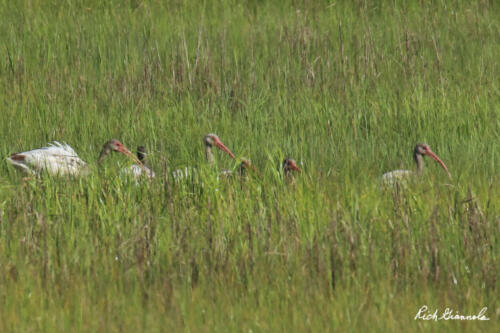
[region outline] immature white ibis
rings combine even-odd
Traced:
[[[214,162],[214,158],[212,150],[212,147],[215,146],[220,149],[227,153],[230,157],[234,159],[235,155],[223,144],[216,134],[211,133],[204,136],[203,140],[205,147],[205,152],[206,160],[211,164],[215,163]]]
[[[283,174],[284,181],[291,185],[294,185],[296,181],[294,176],[294,172],[301,172],[301,170],[298,166],[295,160],[290,158],[285,158],[281,164],[280,166],[280,170]]]
[[[216,134],[210,133],[204,136],[203,141],[205,148],[205,155],[206,159],[209,164],[214,164],[214,157],[212,149],[214,146],[220,149],[226,153],[232,158],[234,159],[235,155],[225,146]],[[173,177],[175,182],[178,182],[184,179],[194,176],[196,173],[196,169],[189,167],[184,167],[186,168],[176,170],[172,172]]]
[[[6,160],[15,167],[30,174],[38,174],[44,172],[54,175],[84,175],[88,174],[88,166],[69,145],[60,143],[56,141],[45,147],[24,152],[13,154]],[[115,139],[111,139],[105,143],[98,159],[98,165],[113,151],[119,152],[128,156],[140,164],[136,157],[119,141]]]
[[[131,165],[122,169],[122,174],[132,176],[135,180],[139,180],[142,177],[150,178],[154,178],[155,174],[147,160],[147,154],[146,150],[144,146],[137,146],[137,158],[142,165],[136,164]]]
[[[292,171],[302,172],[301,171],[301,170],[297,165],[296,161],[293,159],[289,158],[285,158],[282,163],[281,167],[285,176],[285,177],[290,176]]]
[[[430,149],[429,145],[423,143],[419,143],[414,147],[413,157],[417,167],[417,175],[420,175],[422,173],[424,164],[423,160],[424,156],[429,156],[439,164],[445,170],[449,177],[451,177],[447,167],[441,159]],[[405,170],[396,170],[394,171],[388,172],[382,175],[382,179],[383,183],[391,185],[399,181],[403,181],[415,173],[413,171]]]

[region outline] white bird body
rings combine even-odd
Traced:
[[[223,170],[220,172],[219,173],[218,178],[219,176],[223,178],[228,178],[232,176],[234,176],[232,175],[236,173],[232,170]]]
[[[6,160],[15,167],[29,174],[39,174],[45,172],[52,175],[61,176],[70,175],[74,176],[79,175],[86,176],[89,171],[87,163],[81,159],[71,146],[65,143],[61,144],[60,142],[54,141],[45,147],[24,152],[13,154]],[[113,151],[119,152],[128,156],[140,165],[143,165],[138,159],[134,157],[130,151],[119,141],[115,139],[111,139],[105,143],[98,159],[98,165]]]
[[[137,159],[141,164],[134,164],[127,167],[122,168],[121,173],[122,175],[129,176],[135,179],[136,182],[140,180],[141,178],[145,177],[150,179],[155,178],[155,174],[151,167],[148,166],[147,159],[148,154],[144,146],[138,146],[137,149]]]
[[[217,182],[223,179],[227,179],[234,176],[246,177],[246,170],[249,168],[256,172],[257,172],[256,168],[253,166],[249,160],[242,160],[242,162],[237,170],[223,170],[218,173],[216,179]],[[183,181],[196,179],[199,175],[199,169],[192,167],[186,167],[173,171],[172,174],[175,184]]]
[[[176,170],[172,172],[172,176],[173,178],[175,183],[177,183],[188,180],[189,179],[193,179],[198,176],[198,171],[197,169],[192,167],[186,166],[186,167],[179,169]]]
[[[418,143],[414,149],[413,156],[416,166],[416,173],[412,171],[408,170],[396,170],[382,174],[382,183],[386,185],[394,185],[399,183],[401,184],[406,183],[407,180],[414,175],[422,175],[423,166],[424,162],[423,161],[424,156],[428,156],[438,163],[445,170],[449,177],[451,177],[449,173],[448,169],[445,164],[441,160],[430,148],[428,144],[422,143]]]
[[[62,144],[56,141],[50,143],[45,147],[11,155],[7,160],[10,163],[15,167],[30,174],[37,174],[42,172],[46,172],[52,175],[71,175],[88,174],[88,166],[69,145],[65,143]]]
[[[136,180],[138,180],[143,177],[144,177],[144,175],[148,178],[155,178],[156,176],[153,170],[146,166],[144,166],[144,170],[137,164],[133,164],[128,167],[124,167],[122,170],[122,174],[131,176],[132,177]]]
[[[185,168],[178,169],[172,172],[172,177],[174,181],[174,183],[179,183],[185,181],[192,181],[198,178],[199,176],[199,172],[197,168],[191,167],[183,167]],[[216,181],[219,182],[221,178],[222,179],[226,179],[233,176],[234,173],[233,170],[224,170],[220,172],[219,172],[216,177]]]
[[[212,150],[212,147],[216,147],[224,152],[234,159],[235,157],[233,153],[229,150],[215,134],[209,133],[203,138],[203,142],[205,146],[205,153],[206,159],[209,164],[214,164],[214,158]],[[178,169],[172,172],[174,183],[178,183],[183,181],[196,179],[199,175],[199,171],[195,167],[186,166],[186,167]]]
[[[389,185],[393,185],[396,183],[401,182],[405,182],[413,173],[412,171],[408,170],[396,170],[382,174],[382,182],[385,184]]]

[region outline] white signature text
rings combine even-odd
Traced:
[[[432,320],[436,321],[441,320],[474,320],[485,321],[490,320],[486,315],[487,307],[483,307],[477,314],[473,314],[465,315],[461,314],[457,311],[453,311],[453,310],[447,307],[441,315],[437,309],[433,312],[430,311],[426,305],[423,305],[418,311],[413,320],[423,320],[428,321]]]

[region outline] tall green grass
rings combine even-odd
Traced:
[[[325,2],[321,1],[25,1],[0,1],[0,155],[37,148],[53,140],[68,142],[91,166],[93,173],[84,179],[26,178],[6,163],[0,163],[0,331],[326,331],[498,331],[500,195],[500,5],[494,1]],[[130,148],[147,145],[158,177],[139,186],[118,177],[117,166],[127,165],[125,159],[114,156],[98,171],[95,163],[101,144],[114,136]],[[438,165],[428,160],[424,177],[408,186],[384,189],[379,186],[380,175],[389,170],[414,167],[411,154],[416,142],[427,142],[448,166],[453,177],[450,181]],[[214,131],[239,158],[248,157],[261,172],[247,180],[216,180],[217,169],[236,168],[237,164],[218,152],[216,168],[205,165],[201,137]],[[465,314],[475,314],[485,305],[490,322],[414,321],[414,317],[422,304],[441,311],[448,307]],[[286,155],[302,163],[303,171],[292,184],[282,179],[276,168]],[[169,172],[185,165],[198,165],[202,175],[199,181],[174,185]]]

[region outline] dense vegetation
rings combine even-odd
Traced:
[[[94,171],[87,178],[26,177],[3,161],[0,165],[0,331],[236,331],[375,331],[437,330],[500,331],[497,278],[500,274],[500,2],[488,1],[83,1],[1,0],[0,5],[0,155],[37,148],[55,139],[73,146]],[[94,163],[102,143],[115,136],[131,149],[140,144],[148,146],[158,178],[137,186],[118,177],[117,167],[129,162],[115,155],[99,171]],[[381,188],[378,183],[383,172],[399,168],[414,168],[411,153],[416,142],[427,142],[449,167],[452,180],[430,159],[423,176],[405,187]],[[217,167],[205,165],[201,138],[212,131],[240,158],[249,157],[261,173],[245,181],[236,178],[217,182],[217,169],[237,167],[238,163],[217,152]],[[484,306],[491,321],[414,321],[414,316],[423,304],[442,312],[447,306],[463,314],[477,314]],[[294,184],[283,180],[276,167],[285,155],[296,158],[304,169]],[[202,179],[174,185],[168,171],[187,165],[199,165]]]

